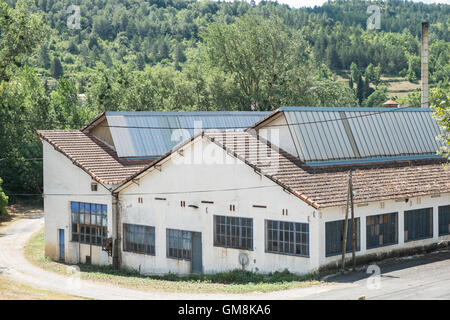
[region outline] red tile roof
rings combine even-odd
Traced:
[[[345,205],[347,196],[348,168],[338,167],[313,169],[298,161],[295,157],[280,149],[261,138],[242,131],[206,131],[203,136],[212,141],[231,154],[244,161],[253,168],[315,208],[321,208]],[[450,170],[445,170],[439,160],[415,161],[353,166],[354,202],[361,203],[394,199],[399,199],[450,192]],[[91,175],[94,179],[104,184],[118,185],[130,180],[170,155],[172,151],[167,153],[159,159],[133,160],[127,160],[118,158],[116,153],[106,145],[91,135],[77,130],[55,130],[53,131],[38,131],[39,137],[48,142],[57,150],[66,156],[75,164]],[[178,146],[180,148],[200,135],[200,133]]]
[[[291,155],[282,150],[277,150],[266,141],[244,132],[206,132],[205,135],[229,152],[240,158],[286,189],[290,191],[314,207],[321,208],[345,205],[347,197],[348,168],[336,167],[325,169],[315,169],[306,166]],[[450,170],[445,170],[440,159],[423,161],[388,163],[373,165],[362,165],[353,167],[354,203],[360,203],[397,199],[450,192]]]
[[[78,130],[40,130],[37,133],[40,138],[48,142],[57,150],[66,156],[76,165],[85,171],[97,181],[103,184],[113,185],[117,185],[122,183],[129,177],[140,171],[156,159],[150,159],[128,160],[118,158],[116,152],[93,136],[82,132]]]

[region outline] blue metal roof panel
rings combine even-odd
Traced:
[[[408,156],[423,158],[434,157],[441,144],[435,139],[441,132],[439,126],[432,118],[432,113],[431,109],[413,108],[398,108],[394,109],[380,108],[347,108],[313,107],[283,107],[278,110],[284,112],[286,120],[291,130],[295,146],[299,153],[300,159],[308,163],[316,162],[320,163],[347,160],[357,160],[361,162],[383,159],[390,159]]]
[[[176,145],[194,135],[194,128],[198,127],[198,130],[209,129],[244,129],[250,126],[269,114],[269,112],[252,112],[229,111],[225,112],[107,112],[105,113],[117,153],[119,157],[133,158],[136,157],[155,157],[163,155]]]

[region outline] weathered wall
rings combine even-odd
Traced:
[[[166,228],[202,232],[203,272],[210,273],[241,268],[238,258],[240,252],[248,253],[250,262],[246,270],[270,272],[287,268],[293,272],[304,273],[318,267],[318,261],[317,216],[314,209],[293,195],[287,192],[268,179],[258,174],[248,166],[225,154],[223,150],[212,143],[196,141],[196,148],[206,147],[211,153],[235,164],[213,164],[203,163],[195,164],[177,163],[181,160],[192,159],[192,149],[183,150],[184,157],[177,154],[172,160],[163,164],[161,170],[154,170],[120,193],[120,199],[122,211],[122,223],[142,224],[156,227],[156,256],[122,252],[122,266],[139,270],[144,273],[159,273],[174,272],[182,274],[189,273],[191,266],[189,261],[166,258]],[[265,252],[265,219],[304,222],[310,224],[310,258],[269,253]],[[252,251],[218,247],[213,246],[213,215],[221,215],[253,218],[254,247]],[[233,189],[236,188],[254,188],[245,190],[225,191],[212,191],[219,189]],[[230,213],[229,204],[235,204],[235,211]],[[253,205],[266,205],[268,208],[254,208]],[[199,209],[189,208],[189,204],[199,205]],[[187,203],[185,208],[180,206],[181,199]],[[288,215],[282,215],[282,209],[288,209]],[[215,204],[205,204],[200,201],[213,201]],[[138,203],[138,197],[143,197],[143,204]],[[155,197],[163,197],[167,200],[155,200]],[[194,192],[206,189],[207,192]]]
[[[59,251],[58,247],[59,239],[58,229],[65,229],[65,261],[72,263],[76,263],[80,260],[84,264],[86,255],[90,255],[90,246],[85,244],[78,245],[78,242],[71,242],[71,217],[70,202],[75,201],[104,204],[108,205],[108,233],[112,231],[111,206],[111,193],[99,184],[96,192],[91,192],[91,183],[93,180],[88,174],[78,167],[72,164],[70,160],[62,154],[54,149],[49,143],[43,140],[43,149],[44,195],[45,231],[45,255],[55,260],[59,259]],[[107,255],[99,246],[92,246],[92,263],[101,264],[109,264],[111,259]]]

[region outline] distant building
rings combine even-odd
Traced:
[[[392,100],[389,100],[385,102],[385,104],[384,102],[382,106],[385,107],[391,107],[395,108],[399,107],[399,104],[396,102]]]
[[[146,273],[211,273],[243,268],[265,273],[288,268],[291,272],[305,273],[339,263],[341,256],[349,170],[353,172],[356,248],[356,257],[426,246],[450,239],[450,171],[443,168],[442,159],[435,154],[440,145],[434,138],[441,132],[428,109],[344,108],[283,107],[271,113],[160,113],[103,113],[82,130],[60,131],[38,131],[44,150],[44,196],[46,256],[74,263],[112,264]],[[351,252],[351,236],[349,228],[346,252]],[[194,130],[197,121],[202,121],[202,129]],[[186,128],[185,135],[173,130]],[[227,127],[232,127],[240,130],[222,130]]]

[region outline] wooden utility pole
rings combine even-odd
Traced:
[[[354,214],[353,190],[352,176],[351,171],[350,172],[349,185],[350,192],[350,196],[351,216],[351,221],[352,249],[352,253],[353,271],[355,271],[356,267],[355,250],[356,252],[356,232]]]
[[[349,175],[347,193],[347,199],[344,224],[344,229],[342,243],[342,259],[341,268],[344,269],[345,265],[345,256],[347,244],[348,224],[348,215],[350,203],[351,185],[351,181],[352,173],[350,170]]]

